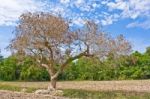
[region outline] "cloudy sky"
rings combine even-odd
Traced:
[[[10,55],[9,51],[8,51],[4,49],[9,43],[9,42],[13,36],[12,32],[13,32],[14,28],[17,24],[16,22],[20,19],[18,18],[22,13],[29,12],[38,12],[40,11],[49,12],[56,15],[60,14],[64,17],[73,21],[74,22],[70,25],[81,26],[84,24],[84,20],[85,20],[89,19],[94,21],[97,23],[102,25],[104,31],[114,36],[121,34],[122,34],[131,42],[133,46],[133,50],[137,50],[141,52],[144,52],[146,47],[150,45],[150,0],[0,0],[0,47],[2,55],[6,56]]]

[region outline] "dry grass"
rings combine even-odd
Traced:
[[[58,82],[57,87],[59,89],[78,89],[94,91],[127,91],[144,92],[150,92],[150,80],[128,80],[130,81],[124,80],[126,81],[68,81]],[[0,82],[0,84],[16,86],[22,87],[39,88],[46,88],[48,86],[49,82]]]

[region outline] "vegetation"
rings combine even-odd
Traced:
[[[32,88],[32,87],[25,88],[25,91],[24,88],[19,86],[15,86],[4,84],[0,84],[0,90],[7,90],[12,91],[16,91],[21,92],[19,91],[24,91],[28,93],[35,92],[33,91],[38,90],[36,88]]]
[[[21,88],[19,87],[8,85],[0,84],[0,90],[4,90],[17,91],[21,91]]]
[[[130,55],[126,56],[122,56],[116,60],[115,58],[114,60],[111,54],[108,59],[101,61],[95,58],[81,58],[69,64],[68,69],[67,67],[65,72],[60,75],[59,74],[58,80],[117,80],[136,79],[150,79],[150,55],[148,50],[144,53],[142,54],[136,51]],[[3,58],[0,62],[0,80],[7,81],[21,80],[24,81],[48,81],[49,79],[49,75],[46,69],[37,66],[31,58],[26,58],[23,63],[18,64],[16,57],[17,56],[11,56],[7,58]]]
[[[49,76],[46,70],[42,68],[38,67],[37,68],[31,59],[27,57],[23,63],[18,64],[17,59],[18,58],[14,56],[10,56],[10,57],[3,59],[0,63],[0,80],[7,81],[17,80],[32,81],[38,81],[38,80],[42,81],[49,80]]]
[[[135,52],[128,56],[121,56],[121,57],[117,59],[113,59],[112,56],[108,56],[110,57],[106,60],[102,61],[100,61],[96,59],[83,58],[78,60],[76,63],[72,63],[70,67],[62,74],[60,78],[66,80],[118,80],[135,79],[149,79],[150,77],[150,56],[147,52],[143,54],[142,54],[138,52]]]
[[[87,99],[148,99],[150,98],[150,94],[148,93],[143,93],[129,92],[113,91],[108,92],[106,91],[102,92],[96,91],[92,91],[76,90],[72,90],[68,89],[70,90],[64,90],[64,96],[72,98]]]

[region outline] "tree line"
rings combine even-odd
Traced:
[[[83,57],[75,61],[70,63],[69,65],[63,73],[59,75],[58,80],[117,80],[136,79],[150,79],[150,48],[147,48],[146,52],[145,53],[141,53],[137,51],[136,51],[129,55],[123,55],[116,59],[115,59],[113,54],[109,54],[108,58],[104,60],[100,60],[96,58],[91,58]],[[44,68],[36,65],[35,61],[32,58],[28,57],[24,58],[24,62],[22,63],[18,63],[17,55],[12,55],[7,58],[3,58],[1,55],[0,62],[0,80],[5,81],[13,81],[17,80],[24,81],[47,81],[51,78],[50,77],[47,70]]]

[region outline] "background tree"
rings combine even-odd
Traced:
[[[146,51],[145,53],[149,55],[150,55],[150,47],[148,47],[147,46]]]
[[[15,38],[11,41],[10,47],[13,51],[13,52],[23,56],[29,56],[33,58],[34,58],[37,63],[37,65],[42,66],[46,68],[51,78],[51,87],[47,88],[49,89],[55,89],[56,87],[56,81],[59,74],[62,73],[66,66],[75,60],[76,60],[82,57],[96,57],[100,59],[101,60],[105,59],[110,52],[113,53],[116,58],[119,55],[124,55],[128,54],[131,50],[131,48],[130,44],[127,40],[126,41],[122,35],[117,37],[118,38],[113,38],[110,36],[100,31],[100,28],[93,22],[87,21],[84,27],[80,28],[82,29],[74,30],[73,28],[69,27],[69,23],[64,19],[60,17],[52,15],[48,13],[27,13],[22,15],[21,15],[19,23],[17,27],[16,28],[16,34]]]
[[[1,49],[0,51],[0,63],[3,59],[3,56],[1,54]]]
[[[18,78],[17,71],[17,64],[16,63],[17,61],[15,57],[11,56],[11,57],[6,58],[1,61],[0,64],[0,80],[6,80],[7,81],[12,80],[16,80]]]

